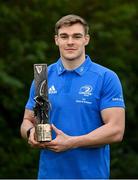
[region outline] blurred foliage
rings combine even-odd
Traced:
[[[33,76],[33,63],[45,63],[50,64],[56,61],[59,55],[57,47],[54,44],[54,26],[56,22],[61,16],[72,13],[77,14],[83,17],[88,21],[90,28],[91,41],[87,49],[87,51],[94,61],[108,67],[116,72],[119,76],[122,82],[126,104],[126,129],[123,143],[115,144],[111,146],[111,178],[138,178],[138,143],[137,139],[138,137],[136,113],[138,109],[137,78],[138,65],[137,60],[137,51],[138,43],[137,39],[138,35],[138,16],[137,11],[138,5],[138,1],[120,0],[81,0],[74,1],[70,0],[22,0],[24,1],[16,0],[1,0],[0,3],[0,108],[0,127],[1,131],[0,142],[0,152],[1,156],[0,167],[0,178],[36,178],[38,165],[39,154],[39,150],[30,148],[20,137],[20,124],[21,124],[24,111],[24,107],[27,99],[30,86]]]

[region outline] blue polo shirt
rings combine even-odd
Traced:
[[[112,71],[106,68],[91,61],[90,57],[86,56],[85,62],[76,69],[72,70],[67,70],[64,68],[60,59],[55,63],[48,67],[48,86],[49,100],[51,104],[50,118],[50,122],[60,129],[65,133],[71,136],[77,136],[86,134],[90,132],[103,125],[103,122],[101,116],[101,111],[104,109],[114,107],[125,107],[123,97],[121,84],[119,79],[117,75]],[[109,145],[105,145],[97,148],[79,148],[73,149],[63,152],[58,153],[47,150],[41,150],[39,165],[39,169],[38,176],[39,179],[76,179],[109,178],[110,170],[110,154]],[[26,105],[26,108],[32,110],[35,105],[34,99],[35,89],[33,81],[30,91],[30,96]],[[53,138],[55,138],[55,135],[53,131]]]

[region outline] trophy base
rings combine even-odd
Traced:
[[[51,131],[51,127],[50,124],[37,124],[35,128],[36,130],[36,138],[38,142],[50,142],[52,139]]]

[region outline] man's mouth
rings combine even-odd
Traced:
[[[73,48],[66,48],[65,50],[69,51],[73,51],[77,49]]]

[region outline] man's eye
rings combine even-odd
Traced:
[[[74,36],[75,39],[79,39],[83,37],[82,36]]]
[[[61,39],[67,39],[69,37],[65,36],[61,36]]]

